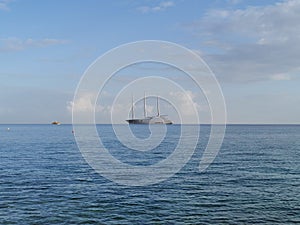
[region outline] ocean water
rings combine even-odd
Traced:
[[[139,187],[121,186],[103,177],[94,171],[85,161],[76,145],[71,125],[52,126],[48,125],[0,125],[0,224],[300,224],[300,126],[294,125],[228,125],[222,147],[214,162],[202,173],[198,173],[198,166],[209,136],[210,126],[201,126],[200,138],[192,158],[178,173],[161,183]],[[109,149],[112,155],[120,160],[133,165],[148,165],[158,162],[169,155],[179,139],[180,127],[176,125],[168,126],[166,140],[151,152],[134,152],[118,142],[110,125],[98,125],[97,128],[105,146]],[[135,135],[144,138],[150,134],[146,126],[133,127]]]

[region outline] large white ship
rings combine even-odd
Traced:
[[[159,97],[157,97],[156,105],[157,107],[157,115],[155,116],[147,116],[146,105],[146,96],[144,96],[144,118],[135,118],[134,111],[134,105],[133,96],[132,98],[131,117],[131,119],[127,119],[126,121],[130,124],[166,124],[168,125],[174,123],[166,117],[168,116],[166,115],[160,115],[159,102]]]

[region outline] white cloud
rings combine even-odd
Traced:
[[[111,111],[112,107],[110,106],[105,106],[98,104],[94,105],[95,100],[97,96],[96,94],[87,92],[87,93],[82,94],[79,98],[78,96],[75,101],[71,101],[67,102],[67,110],[70,112],[72,112],[72,110],[77,112],[81,112],[85,113],[86,112],[94,112],[108,113]],[[106,96],[106,91],[105,94]]]
[[[285,80],[291,80],[291,76],[288,74],[275,74],[270,77],[272,80],[278,80],[276,81]]]
[[[57,45],[69,43],[68,42],[67,40],[57,39],[48,38],[40,39],[35,39],[29,38],[24,40],[17,38],[7,38],[5,39],[0,39],[0,52],[11,51],[19,51],[34,47],[38,47],[40,48],[49,46],[53,45]]]
[[[119,115],[115,118],[123,118],[119,116],[126,110],[130,107],[127,104],[126,106],[122,104],[116,104],[112,105],[111,103],[104,103],[100,104],[99,102],[95,102],[97,98],[97,93],[88,92],[84,92],[79,95],[76,99],[72,101],[68,101],[66,106],[67,110],[71,113],[74,112],[77,118],[77,122],[80,121],[83,123],[88,123],[93,122],[90,117],[94,112],[95,114],[97,122],[98,123],[105,123],[109,122],[112,114],[116,115],[117,114]],[[101,92],[101,97],[108,98],[110,99],[111,95],[111,94],[105,91]]]
[[[300,47],[299,43],[300,39],[300,1],[296,0],[289,0],[272,5],[253,7],[247,7],[246,9],[230,10],[209,10],[206,15],[197,22],[193,23],[190,27],[202,41],[205,47],[211,49],[210,54],[203,55],[207,61],[220,80],[234,82],[248,82],[270,80],[274,79],[283,80],[282,77],[279,79],[278,74],[288,74],[299,70]],[[289,77],[291,79],[295,77]]]
[[[78,112],[91,112],[95,110],[94,104],[93,102],[95,101],[96,95],[95,95],[92,93],[86,93],[76,99],[76,101],[71,101],[67,102],[67,107],[68,111],[72,112],[72,110]]]
[[[174,2],[170,1],[162,1],[164,2],[160,2],[158,5],[152,6],[141,6],[137,8],[137,10],[143,13],[157,12],[166,10],[166,9],[174,6],[175,5]]]
[[[299,22],[300,14],[300,1],[296,0],[290,0],[272,5],[261,7],[249,7],[244,10],[212,10],[208,12],[203,20],[206,23],[201,23],[209,34],[217,33],[227,35],[232,32],[236,35],[243,35],[254,38],[258,42],[269,43],[287,42],[288,41],[295,38],[299,39],[299,30],[300,26]]]
[[[0,0],[0,10],[9,11],[10,10],[9,6],[8,6],[11,1],[12,3],[12,0]]]
[[[195,111],[196,110],[200,110],[201,108],[199,104],[195,101],[196,97],[196,95],[191,91],[188,90],[184,92],[170,92],[169,95],[176,98],[177,102],[176,106],[179,107],[180,107],[180,111],[184,113],[184,115],[189,116],[194,115]]]

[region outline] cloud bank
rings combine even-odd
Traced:
[[[10,9],[9,6],[8,6],[10,2],[13,2],[10,0],[0,0],[0,10],[7,11],[11,10]]]
[[[55,45],[65,44],[69,42],[66,40],[49,38],[39,39],[32,39],[30,38],[23,40],[19,38],[6,38],[4,39],[0,39],[0,52],[20,51],[30,48],[41,48],[50,46]]]
[[[174,2],[170,1],[162,1],[164,2],[160,2],[158,5],[152,6],[141,6],[137,8],[137,10],[143,13],[151,13],[151,12],[153,13],[166,10],[166,9],[174,6],[175,5]]]
[[[189,25],[189,28],[201,39],[203,46],[207,47],[210,53],[204,56],[221,81],[240,82],[250,82],[270,80],[290,80],[294,78],[294,74],[300,71],[299,59],[300,57],[300,45],[298,44],[300,40],[300,1],[294,0],[289,0],[272,5],[253,7],[248,7],[242,10],[210,10],[199,20]]]

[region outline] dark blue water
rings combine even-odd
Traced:
[[[104,178],[97,173],[86,163],[76,145],[70,125],[53,126],[49,125],[0,125],[0,224],[255,224],[300,224],[300,126],[240,126],[228,126],[223,146],[213,164],[203,173],[198,173],[198,165],[209,135],[210,126],[201,126],[201,137],[195,153],[189,163],[177,174],[164,182],[148,186],[136,187],[120,186]],[[158,156],[156,151],[166,150],[159,159],[170,153],[170,149],[178,140],[177,134],[178,126],[170,126],[168,133],[168,142],[143,157],[126,152],[124,147],[116,141],[110,126],[101,125],[97,128],[103,136],[104,144],[112,149],[110,153],[129,163],[139,163],[141,159],[151,160],[152,155]],[[11,131],[6,131],[9,126]]]

